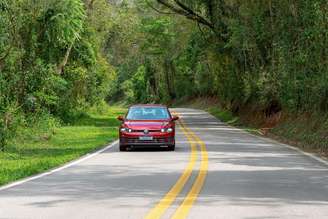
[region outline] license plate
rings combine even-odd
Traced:
[[[146,141],[153,140],[153,137],[151,136],[140,136],[139,139],[140,140]]]

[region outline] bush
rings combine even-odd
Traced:
[[[27,115],[25,119],[25,124],[22,125],[18,127],[17,141],[18,140],[23,140],[23,141],[28,139],[31,140],[49,140],[55,132],[56,128],[60,127],[61,123],[61,121],[47,112],[40,112],[36,114]]]
[[[18,107],[14,104],[10,104],[6,106],[3,106],[3,108],[0,108],[0,151],[4,151],[9,141],[15,137],[17,133],[17,130],[20,125],[24,123],[24,120],[22,115]]]

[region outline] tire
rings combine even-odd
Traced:
[[[168,150],[171,151],[175,151],[175,144],[171,145],[169,145]]]
[[[127,151],[127,146],[123,145],[119,145],[120,152],[121,151]]]

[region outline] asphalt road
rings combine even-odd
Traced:
[[[265,218],[328,218],[328,165],[313,158],[273,141],[251,135],[243,131],[225,125],[204,111],[188,109],[174,109],[182,118],[184,126],[179,126],[177,133],[177,144],[175,152],[165,151],[143,151],[119,152],[117,144],[96,155],[55,172],[8,188],[0,188],[0,218],[102,218],[165,218],[246,218],[250,219]]]

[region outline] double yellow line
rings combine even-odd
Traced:
[[[208,166],[208,156],[205,143],[193,132],[186,126],[182,120],[180,120],[179,123],[184,134],[187,138],[190,144],[191,150],[189,161],[181,176],[175,184],[163,198],[159,202],[148,214],[144,219],[157,219],[161,218],[166,211],[173,203],[181,192],[191,175],[196,163],[199,151],[197,149],[197,145],[199,145],[200,153],[201,160],[199,170],[197,177],[192,186],[190,190],[180,205],[176,210],[171,218],[174,219],[183,219],[187,217],[190,210],[194,202],[197,198],[203,186],[207,174]]]

